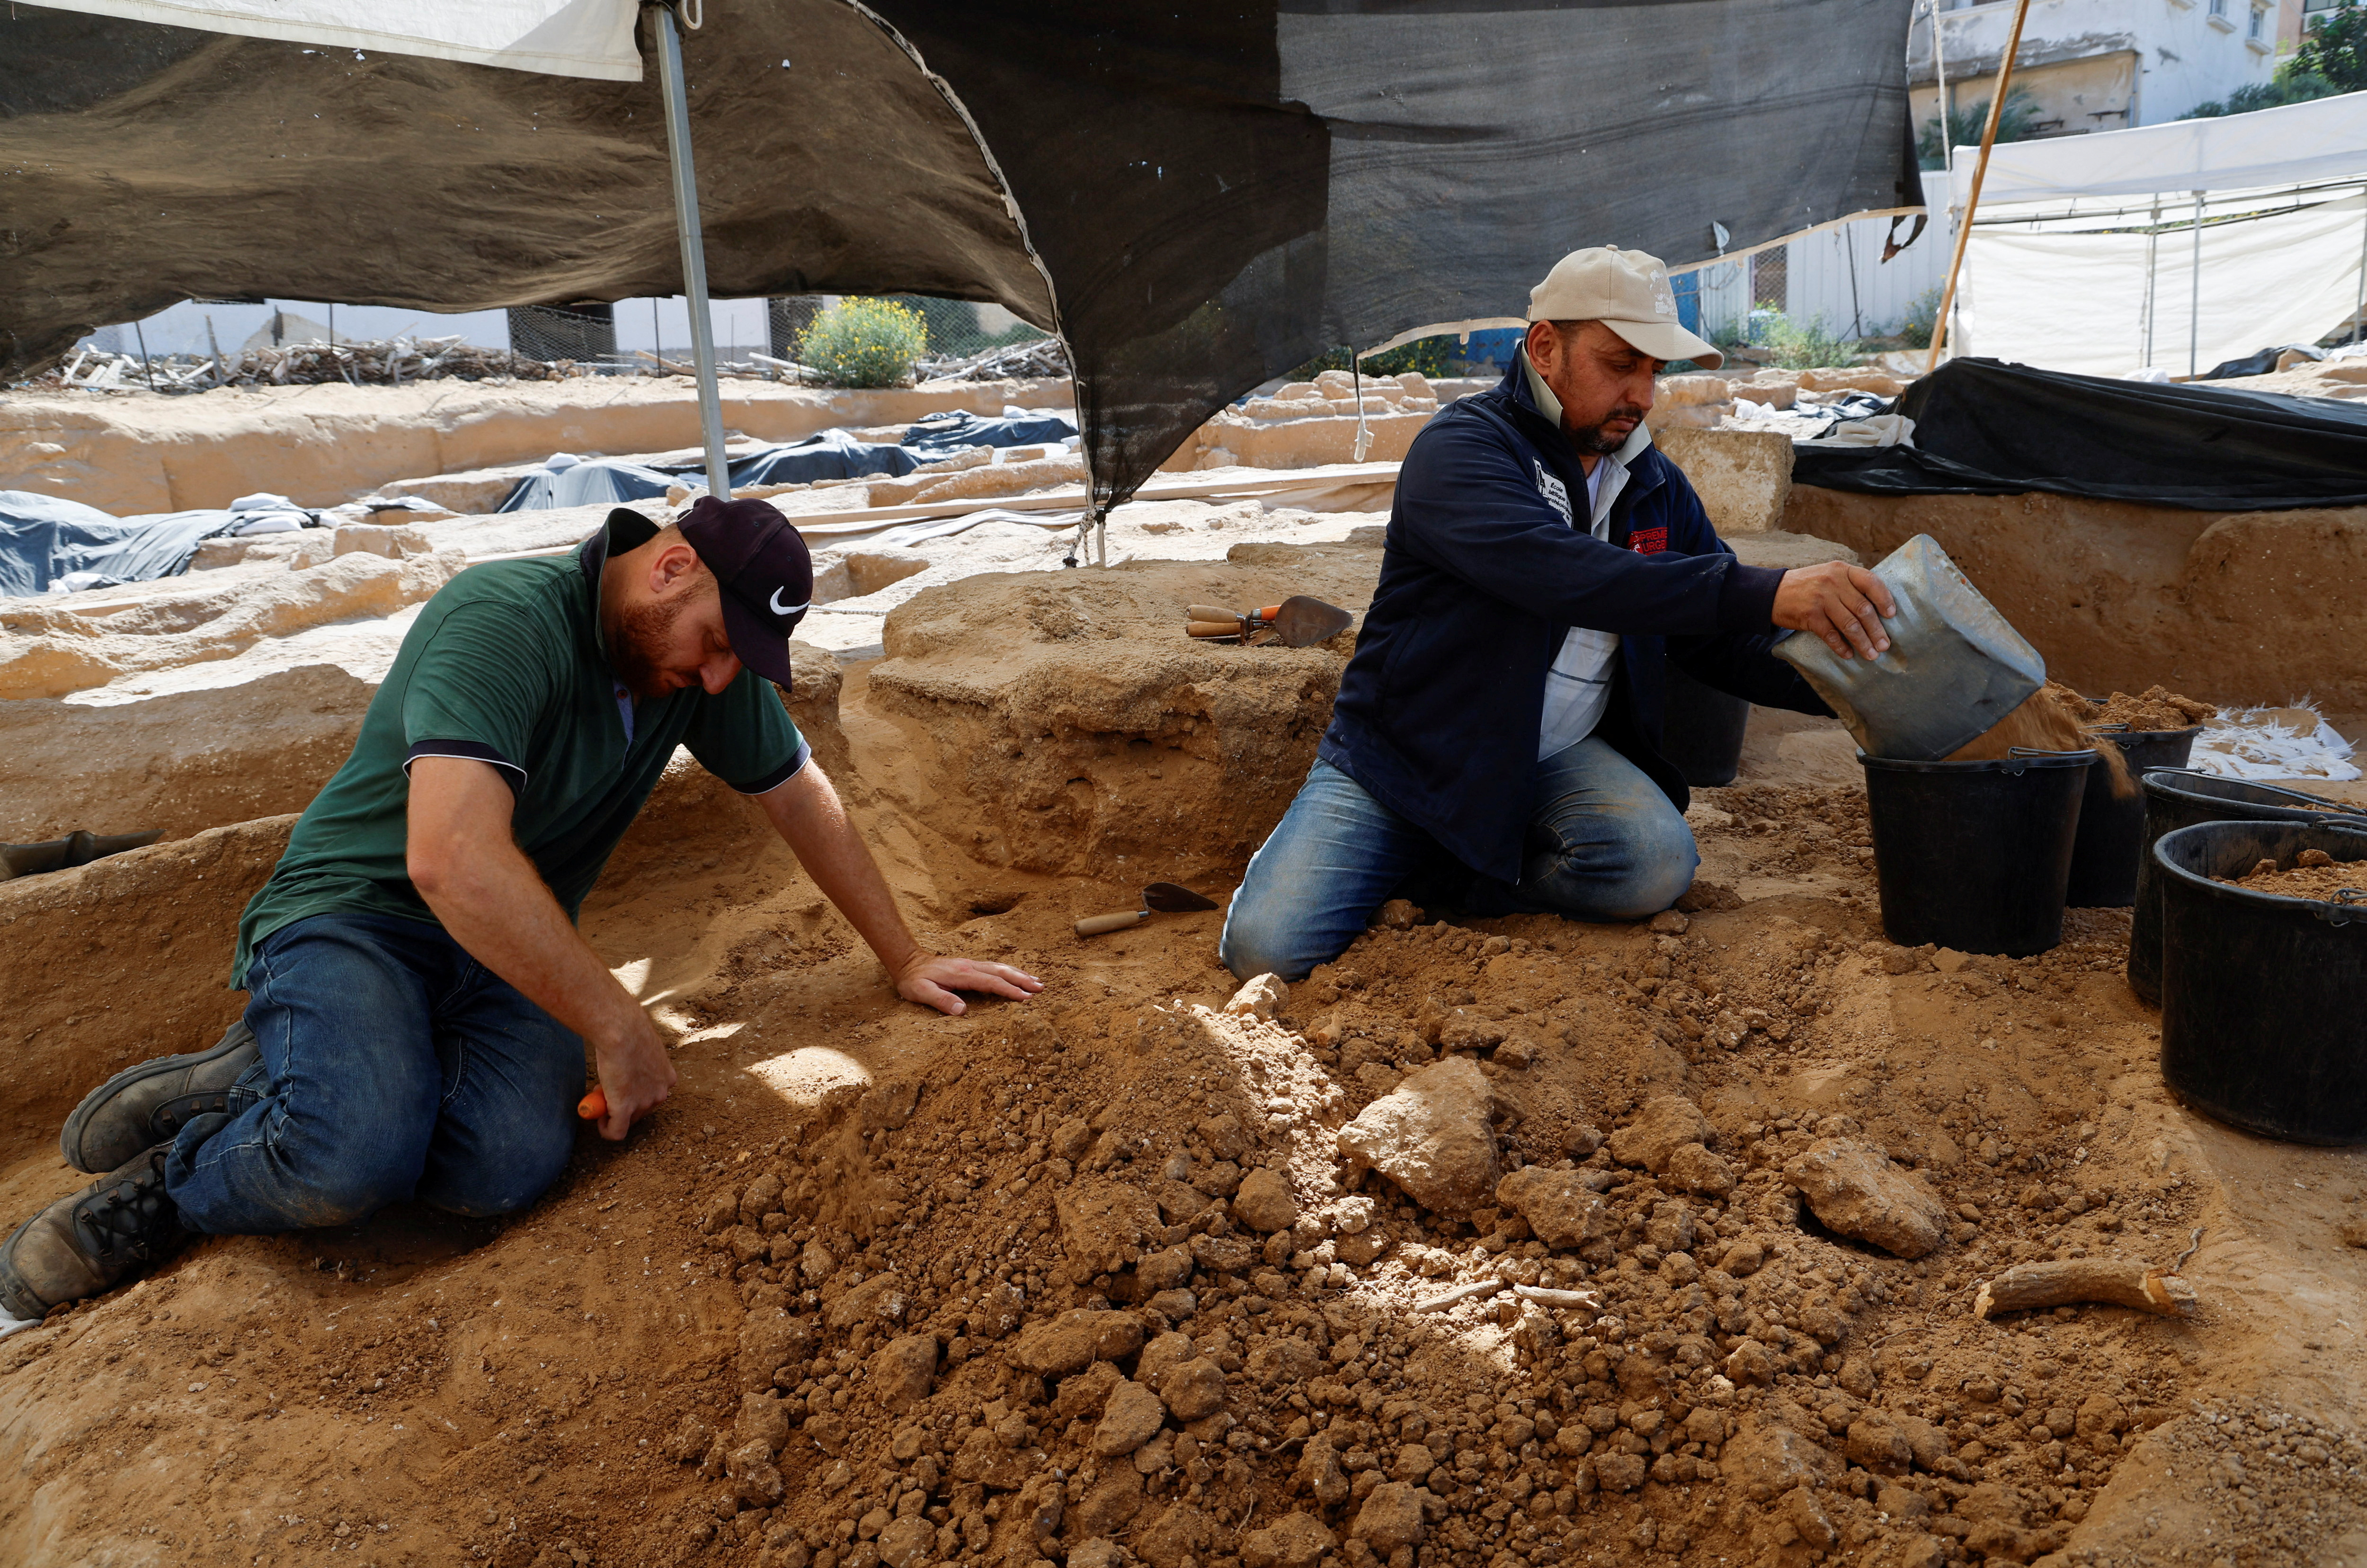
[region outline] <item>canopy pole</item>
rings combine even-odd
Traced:
[[[670,166],[680,244],[682,271],[687,300],[708,491],[716,499],[728,500],[730,494],[691,143],[678,19],[673,4],[659,4],[656,27]]]
[[[2358,301],[2354,314],[2353,346],[2361,342],[2362,327],[2367,327],[2367,186],[2362,186],[2361,193],[2362,200],[2362,244],[2361,257]]]
[[[1970,233],[2014,65],[2031,0],[2019,0],[2001,61],[1998,82],[1989,108],[1965,208],[1963,213],[1941,305],[1936,319],[1925,374],[1935,371],[1946,344],[1950,322]],[[1946,120],[1943,108],[1942,125],[1945,141]],[[1938,37],[1935,11],[1935,43]]]
[[[1953,136],[1950,130],[1951,108],[1942,39],[1942,17],[1941,0],[1930,0],[1935,71],[1935,83],[1938,97],[1938,120],[1942,143],[1943,173],[1953,175]]]
[[[2204,191],[2193,191],[2195,209],[2190,275],[2190,351],[2189,380],[2193,379],[2199,369],[2199,301],[2201,246],[2204,212]]]
[[[2141,364],[2148,369],[2153,365],[2157,311],[2157,247],[2160,220],[2160,201],[2157,194],[2153,202],[2147,234],[2146,279],[2142,308],[2143,330]]]

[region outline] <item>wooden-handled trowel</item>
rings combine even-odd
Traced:
[[[1279,605],[1243,612],[1200,605],[1186,606],[1187,635],[1196,639],[1240,638],[1246,646],[1277,642],[1285,647],[1304,647],[1321,642],[1347,629],[1355,619],[1350,612],[1307,596],[1294,596]]]
[[[1128,928],[1150,917],[1154,913],[1188,913],[1217,909],[1217,903],[1186,888],[1169,882],[1153,882],[1142,890],[1142,909],[1092,916],[1075,922],[1074,931],[1082,938]]]

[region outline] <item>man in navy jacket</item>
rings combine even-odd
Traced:
[[[1251,865],[1228,915],[1219,951],[1233,973],[1297,979],[1346,949],[1383,902],[1404,889],[1482,912],[1546,911],[1599,920],[1640,918],[1666,908],[1685,892],[1698,865],[1681,775],[1659,754],[1666,663],[1751,702],[1821,715],[1829,711],[1795,671],[1768,652],[1779,629],[1810,631],[1844,656],[1875,657],[1889,645],[1880,621],[1895,607],[1873,574],[1841,562],[1790,571],[1744,566],[1716,535],[1685,476],[1653,448],[1644,424],[1657,375],[1670,359],[1719,366],[1718,351],[1681,325],[1665,268],[1644,253],[1599,247],[1567,256],[1532,293],[1525,341],[1499,387],[1452,403],[1421,431],[1401,467],[1378,585],[1307,784]]]

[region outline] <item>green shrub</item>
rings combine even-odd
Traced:
[[[1944,143],[1938,115],[1924,121],[1918,134],[1917,146],[1920,166],[1926,171],[1944,167],[1946,147],[1977,146],[1981,141],[1989,109],[1989,100],[1985,98],[1966,107],[1950,109]],[[2007,93],[1995,139],[1999,144],[2028,139],[2040,108],[2022,87],[2013,87]]]
[[[2343,0],[2331,14],[2320,13],[2318,19],[2308,24],[2298,50],[2279,72],[2279,77],[2305,75],[2322,80],[2342,94],[2367,89],[2367,6],[2351,0]]]
[[[926,348],[929,337],[923,316],[907,306],[884,299],[848,298],[818,315],[800,339],[798,358],[819,373],[829,385],[854,388],[879,388],[904,384],[911,379],[914,361]]]
[[[2290,63],[2267,83],[2248,85],[2233,90],[2225,99],[2203,103],[2180,118],[2187,119],[2223,117],[2337,96],[2339,90],[2322,75],[2292,70]]]
[[[1848,365],[1857,354],[1857,342],[1828,332],[1821,318],[1806,324],[1795,322],[1782,311],[1761,310],[1751,312],[1750,333],[1770,354],[1772,366],[1788,369],[1806,369]]]
[[[1431,379],[1455,375],[1455,364],[1459,355],[1459,339],[1453,335],[1444,335],[1418,340],[1381,353],[1365,356],[1361,362],[1362,373],[1367,376],[1393,376],[1413,371]],[[1286,373],[1286,381],[1308,381],[1325,370],[1351,369],[1352,351],[1344,346],[1326,351]]]
[[[1929,348],[1936,327],[1942,292],[1942,288],[1935,287],[1926,290],[1910,302],[1898,335],[1908,347]]]

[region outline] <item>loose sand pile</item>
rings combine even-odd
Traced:
[[[398,1210],[338,1233],[202,1241],[149,1278],[0,1345],[0,1552],[15,1562],[493,1563],[1127,1568],[1543,1568],[1560,1563],[2292,1562],[2345,1557],[2367,1536],[2356,1354],[2367,1271],[2336,1227],[2361,1185],[2351,1155],[2253,1142],[2180,1112],[2160,1088],[2153,1022],[2122,981],[2125,917],[2077,911],[2065,947],[2026,961],[1894,948],[1879,938],[1863,802],[1839,730],[1787,720],[1747,748],[1786,778],[1698,794],[1704,867],[1682,915],[1629,928],[1537,918],[1444,923],[1406,904],[1303,984],[1240,988],[1213,961],[1219,914],[1167,917],[1085,945],[1069,926],[1179,873],[1221,895],[1255,833],[1227,791],[1287,796],[1340,651],[1175,649],[1165,604],[1342,570],[1317,557],[975,581],[919,597],[890,624],[891,660],[846,682],[839,733],[806,710],[925,939],[1042,975],[1041,996],[946,1019],[891,1000],[870,957],[747,812],[692,773],[670,780],[587,906],[583,928],[673,1040],[682,1087],[621,1149],[595,1141],[534,1211],[501,1225]],[[236,1001],[219,989],[233,912],[286,832],[277,818],[0,887],[19,1096],[0,1194],[17,1210],[73,1187],[50,1139],[71,1098],[130,1055],[204,1044]],[[2059,1256],[2179,1262],[2192,1317],[2092,1306],[1975,1320],[1976,1288],[2011,1264]],[[1190,687],[1212,694],[1188,733],[1138,735],[1126,717]],[[1063,659],[1107,689],[1057,713],[1029,693]],[[912,749],[910,724],[973,706],[940,756]],[[1001,802],[997,772],[1014,789],[1074,778],[1076,801]]]
[[[2214,877],[2214,881],[2282,897],[2321,901],[2331,900],[2347,888],[2356,896],[2354,900],[2367,905],[2367,869],[2350,861],[2337,861],[2323,849],[2304,849],[2290,865],[2281,867],[2274,859],[2262,858],[2252,870],[2238,878]]]
[[[2083,719],[2089,724],[2124,724],[2132,732],[2180,730],[2205,723],[2219,712],[2214,705],[2176,694],[2157,684],[2136,697],[2116,690],[2103,699],[2086,702]]]

